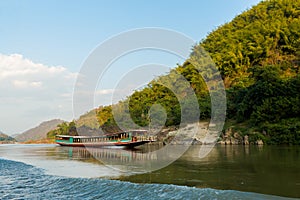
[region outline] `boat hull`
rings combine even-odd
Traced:
[[[146,140],[142,141],[126,142],[111,142],[93,143],[73,143],[59,142],[55,142],[58,144],[62,146],[80,147],[105,147],[116,146],[129,148],[133,148],[137,146],[138,146],[151,142],[150,140]]]

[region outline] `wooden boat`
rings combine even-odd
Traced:
[[[62,146],[84,147],[96,147],[115,146],[126,147],[131,148],[151,142],[155,141],[153,137],[146,136],[147,132],[148,131],[142,130],[132,130],[134,131],[129,131],[110,134],[105,135],[101,136],[79,136],[61,135],[57,135],[56,138],[56,143]]]

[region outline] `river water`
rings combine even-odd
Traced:
[[[140,163],[145,163],[157,159],[159,155],[148,153],[152,146],[146,146],[139,150],[134,151],[119,149],[92,149],[65,147],[54,145],[0,145],[0,199],[284,199],[300,197],[300,147],[264,146],[215,146],[207,156],[203,159],[198,158],[200,146],[191,146],[187,152],[177,160],[164,168],[154,171],[143,173],[143,169],[139,169]]]

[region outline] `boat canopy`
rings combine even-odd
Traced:
[[[85,136],[81,135],[77,136],[65,135],[56,135],[57,138],[101,138],[106,137],[117,136],[121,134],[127,133],[131,133],[133,136],[140,135],[147,133],[147,130],[128,130],[130,131],[125,131],[113,133],[103,135],[95,136]]]

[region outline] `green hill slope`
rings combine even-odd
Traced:
[[[269,144],[300,144],[300,77],[299,73],[300,53],[300,1],[280,0],[270,0],[262,2],[234,18],[231,22],[227,23],[213,31],[202,41],[193,48],[193,54],[201,53],[201,46],[208,52],[220,71],[226,87],[227,97],[227,122],[224,130],[223,139],[231,139],[241,143],[246,134],[249,138],[250,143],[259,140]],[[163,115],[161,109],[149,111],[153,104],[160,104],[165,110],[167,118],[164,126],[176,126],[180,124],[182,114],[180,104],[184,98],[185,116],[196,116],[195,110],[188,108],[193,99],[189,99],[189,93],[181,83],[181,78],[175,75],[180,74],[188,81],[195,92],[201,112],[200,119],[191,118],[189,122],[210,119],[211,107],[210,97],[205,82],[195,67],[187,61],[174,69],[168,74],[151,81],[146,88],[135,92],[125,100],[113,105],[116,111],[113,118],[112,111],[112,106],[101,106],[95,110],[99,124],[104,131],[109,132],[118,130],[115,119],[119,121],[122,128],[133,128],[127,119],[128,111],[124,108],[129,107],[129,115],[136,124],[147,127],[149,123],[150,115],[156,115],[156,123],[162,123],[159,117]],[[161,85],[162,82],[175,88],[179,91],[176,97],[170,89]],[[88,114],[80,121],[88,121],[90,115]],[[94,117],[92,122],[87,122],[96,128]]]
[[[272,144],[300,144],[300,78],[299,74],[300,52],[300,1],[276,0],[260,2],[258,5],[236,17],[233,21],[222,26],[208,35],[206,39],[199,44],[208,51],[222,74],[227,91],[227,101],[228,105],[227,116],[228,121],[227,126],[234,130],[239,140],[245,135],[249,135],[251,142],[259,140]],[[225,134],[224,137],[233,137],[234,134]],[[194,51],[198,51],[199,46],[195,46]]]
[[[282,76],[290,76],[299,73],[300,39],[300,1],[280,0],[268,0],[260,3],[256,6],[233,19],[230,23],[225,24],[209,34],[205,40],[200,43],[210,54],[222,74],[227,88],[234,85],[241,86],[248,86],[253,83],[253,79],[250,77],[257,66],[264,66],[273,65],[280,66],[282,71]],[[198,47],[195,47],[194,51],[198,51]]]

